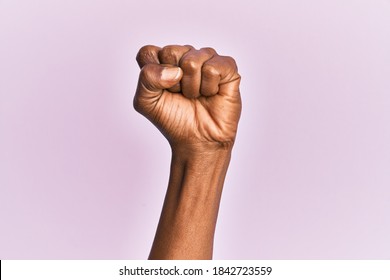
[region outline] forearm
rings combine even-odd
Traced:
[[[168,187],[160,220],[153,245],[150,254],[149,259],[211,259],[212,257],[214,235],[220,201],[224,181],[230,160],[231,152],[231,147],[198,151],[181,148],[173,148],[172,153],[171,172]]]

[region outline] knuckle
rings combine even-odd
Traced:
[[[162,60],[171,60],[175,58],[175,47],[177,46],[171,45],[167,46],[166,46],[159,51],[158,55],[161,61]]]
[[[193,56],[187,56],[181,61],[180,66],[187,71],[193,71],[199,68],[199,64],[198,63]]]
[[[167,45],[159,51],[158,56],[161,62],[164,63],[173,64],[177,65],[182,57],[188,52],[192,50],[194,48],[191,46],[187,45],[181,46],[183,45]]]
[[[153,54],[157,52],[160,48],[156,46],[152,45],[144,45],[146,46],[141,47],[137,54],[136,59],[136,60],[139,64],[143,64],[148,63],[155,61],[154,55]]]
[[[146,55],[154,48],[156,47],[151,45],[150,45],[146,45],[142,47],[141,47],[138,52],[137,55],[137,59],[140,58],[144,57]]]
[[[234,58],[230,56],[222,56],[222,57],[226,63],[232,66],[236,67],[236,63]]]
[[[238,68],[236,62],[234,58],[230,56],[222,56],[221,59],[222,59],[221,63],[224,67],[225,68],[229,70],[229,71],[233,73],[237,73],[238,72]]]
[[[147,52],[148,52],[152,49],[156,48],[156,46],[152,45],[146,45],[142,47],[141,47],[138,52],[140,54]]]
[[[216,53],[215,49],[214,49],[210,47],[206,47],[202,48],[199,50],[209,54],[216,54]]]
[[[218,70],[212,65],[207,63],[203,65],[202,70],[202,74],[207,78],[209,78],[214,77],[219,75],[219,74]]]

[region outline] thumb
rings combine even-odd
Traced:
[[[167,65],[153,64],[146,64],[141,70],[138,82],[136,93],[134,99],[134,108],[140,112],[147,107],[154,104],[158,100],[164,89],[170,88],[179,82],[183,75],[181,68]]]

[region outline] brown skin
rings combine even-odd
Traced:
[[[197,50],[190,46],[171,45],[161,48],[154,46],[143,46],[136,57],[141,70],[138,85],[134,99],[134,108],[152,122],[166,137],[172,149],[171,172],[167,191],[159,223],[149,259],[212,259],[214,234],[222,190],[231,155],[241,111],[241,100],[239,90],[240,77],[235,61],[230,57],[220,56],[212,48],[204,48]]]

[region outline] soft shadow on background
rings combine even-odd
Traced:
[[[191,44],[196,47],[211,46],[219,52],[236,58],[242,78],[243,112],[236,145],[226,181],[217,228],[214,258],[219,259],[390,259],[390,3],[382,0],[214,1],[94,1],[90,0],[56,1],[43,0],[31,1],[1,0],[0,5],[0,221],[0,259],[145,259],[148,254],[160,213],[169,173],[170,151],[166,140],[149,122],[132,109],[132,100],[138,76],[135,54],[142,45]]]

